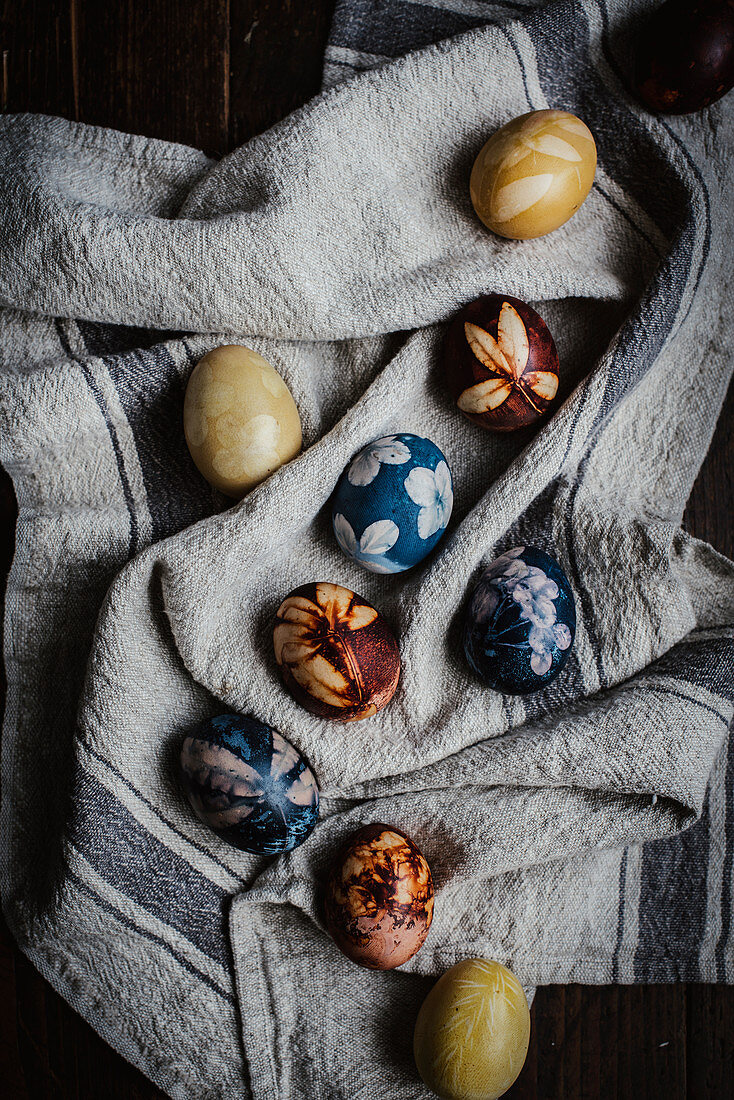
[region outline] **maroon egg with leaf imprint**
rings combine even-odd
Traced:
[[[357,830],[345,842],[332,863],[324,896],[324,913],[328,930],[340,950],[354,962],[369,969],[384,970],[395,968],[407,962],[423,945],[431,925],[434,905],[434,888],[429,865],[420,850],[408,836],[395,826],[375,823]]]
[[[484,428],[495,431],[511,431],[533,424],[547,412],[557,394],[559,379],[559,358],[552,335],[540,315],[531,307],[517,298],[493,294],[477,299],[459,312],[448,327],[443,350],[443,367],[447,385],[459,409],[470,419]]]
[[[345,721],[359,720],[373,715],[390,701],[398,685],[401,667],[399,650],[395,638],[386,621],[373,606],[347,588],[328,582],[317,582],[304,585],[291,592],[278,608],[273,636],[275,655],[285,686],[296,701],[312,713],[320,717]]]

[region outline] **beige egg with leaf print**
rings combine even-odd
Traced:
[[[184,434],[194,463],[208,482],[227,495],[238,499],[298,453],[302,444],[300,417],[291,393],[282,378],[262,356],[247,347],[236,345],[226,345],[209,351],[199,362],[189,379],[184,402]]]
[[[500,236],[512,239],[531,239],[550,233],[568,221],[584,202],[593,184],[597,161],[596,145],[590,130],[583,121],[569,112],[558,110],[538,110],[516,118],[494,133],[477,156],[470,178],[470,194],[476,212],[485,225]]]

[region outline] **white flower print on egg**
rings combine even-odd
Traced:
[[[342,550],[350,557],[364,565],[372,571],[380,573],[391,573],[400,571],[401,566],[385,560],[377,560],[395,545],[400,533],[397,525],[392,520],[380,520],[369,525],[358,540],[351,525],[344,515],[337,513],[334,517],[333,524],[335,535]]]
[[[352,485],[365,486],[371,483],[377,475],[382,463],[394,465],[403,464],[409,460],[411,456],[409,448],[394,436],[386,436],[377,440],[363,449],[353,460],[349,466],[347,476],[349,481]]]
[[[405,480],[405,489],[412,500],[420,506],[417,522],[419,536],[425,540],[447,526],[453,508],[453,495],[451,475],[445,460],[437,464],[435,471],[425,467],[416,467],[412,469]]]
[[[559,597],[558,584],[538,567],[529,565],[518,557],[525,551],[523,546],[506,552],[494,561],[485,574],[490,584],[494,583],[519,605],[523,617],[530,625],[528,643],[532,651],[530,663],[533,672],[539,676],[545,675],[551,668],[555,648],[564,651],[569,648],[572,642],[571,631],[567,625],[556,621],[557,610],[553,601]]]

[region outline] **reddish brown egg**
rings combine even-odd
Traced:
[[[635,78],[636,89],[640,99],[652,111],[668,114],[682,114],[701,110],[726,94],[734,85],[734,0],[669,0],[653,13],[645,25],[638,41]]]
[[[557,393],[559,364],[555,343],[544,321],[534,309],[514,297],[492,294],[478,299],[462,309],[449,326],[444,346],[443,359],[446,382],[460,410],[470,419],[484,428],[496,431],[510,431],[530,425],[546,413]]]
[[[338,947],[351,960],[369,969],[384,970],[395,968],[407,962],[423,945],[432,921],[434,902],[434,889],[429,866],[419,849],[402,831],[390,825],[372,823],[352,834],[340,851],[332,867],[325,893],[325,916],[328,929]]]
[[[298,587],[286,598],[278,609],[274,637],[275,654],[285,685],[297,702],[316,716],[346,721],[359,720],[373,715],[390,701],[398,685],[401,667],[398,646],[389,626],[376,609],[349,589],[327,582],[317,582]]]

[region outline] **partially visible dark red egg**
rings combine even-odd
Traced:
[[[650,17],[639,38],[636,63],[635,86],[639,98],[651,111],[667,114],[682,114],[699,111],[724,96],[734,85],[734,0],[669,0]]]
[[[471,303],[459,312],[450,325],[444,343],[443,360],[446,383],[459,408],[467,417],[483,427],[496,431],[510,431],[530,425],[546,413],[557,393],[559,380],[559,359],[551,333],[540,315],[525,303],[511,296],[487,295]]]
[[[371,824],[353,833],[341,848],[332,866],[325,893],[324,906],[327,927],[337,946],[351,960],[369,969],[384,970],[395,968],[408,961],[423,945],[432,921],[434,902],[434,889],[429,865],[416,845],[402,831],[391,825]]]

